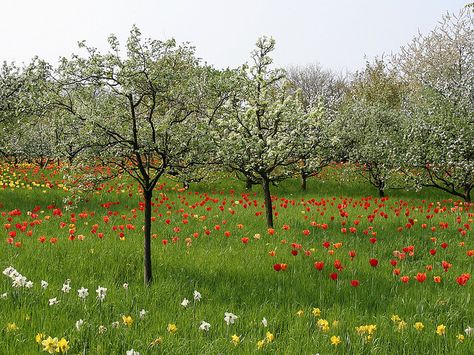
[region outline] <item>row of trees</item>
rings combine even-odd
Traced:
[[[86,53],[62,59],[56,67],[37,59],[25,68],[4,64],[0,73],[0,137],[3,143],[0,150],[5,159],[32,160],[45,164],[52,159],[62,159],[75,169],[92,162],[107,165],[118,173],[127,173],[140,184],[145,202],[144,233],[145,283],[151,282],[151,204],[154,187],[163,175],[168,173],[187,179],[199,178],[215,168],[234,172],[250,185],[261,184],[264,193],[268,227],[273,226],[271,185],[299,172],[305,188],[307,178],[332,161],[350,161],[360,166],[364,175],[383,194],[395,174],[402,175],[415,186],[434,186],[470,201],[474,180],[474,36],[473,15],[465,9],[457,17],[445,16],[439,26],[428,35],[417,37],[396,56],[368,63],[364,70],[350,77],[340,77],[317,66],[284,70],[272,67],[271,53],[275,45],[273,40],[265,37],[258,40],[250,62],[234,70],[218,70],[199,61],[192,47],[174,42],[143,39],[138,29],[133,27],[123,53],[116,36],[109,37],[110,50],[104,54],[82,42],[79,47]]]

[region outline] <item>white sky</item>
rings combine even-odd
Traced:
[[[324,67],[339,71],[353,71],[363,67],[365,60],[384,53],[397,52],[400,47],[410,41],[417,32],[428,33],[446,12],[456,13],[471,0],[245,0],[74,0],[0,0],[0,61],[28,62],[35,54],[55,64],[60,56],[68,56],[73,52],[77,52],[77,41],[82,40],[102,50],[107,50],[106,38],[113,32],[124,43],[133,23],[141,29],[143,36],[162,40],[173,37],[179,42],[187,41],[196,47],[198,57],[217,67],[236,67],[248,60],[257,38],[262,35],[273,36],[276,41],[276,49],[273,56],[277,66],[300,65],[319,62]]]

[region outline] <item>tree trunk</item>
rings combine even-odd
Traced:
[[[469,203],[472,202],[471,197],[471,188],[466,188],[465,191],[464,197],[465,201]]]
[[[266,217],[267,227],[272,228],[273,228],[273,213],[271,196],[270,191],[270,181],[268,178],[264,178],[262,183],[263,185],[264,197],[266,212]]]
[[[380,198],[385,197],[385,193],[383,188],[379,188],[378,193],[379,191],[379,196]]]
[[[301,174],[301,189],[304,191],[308,190],[307,189],[307,178],[308,176],[306,172],[302,171]]]
[[[252,190],[253,182],[250,178],[247,178],[246,181],[246,187],[245,185],[246,190]]]
[[[152,280],[152,275],[151,252],[151,213],[152,195],[152,191],[144,190],[143,194],[145,199],[144,222],[144,281],[145,285],[151,284]]]

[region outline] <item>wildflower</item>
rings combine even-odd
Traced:
[[[441,277],[439,276],[434,276],[433,279],[435,283],[440,283],[441,281]]]
[[[107,328],[105,326],[101,325],[98,327],[98,333],[100,334],[104,334],[107,330]]]
[[[330,331],[329,330],[329,322],[327,320],[323,319],[319,319],[317,322],[317,325],[320,330],[324,332]]]
[[[235,334],[231,336],[231,341],[235,347],[236,346],[240,343],[240,337]]]
[[[225,314],[224,321],[228,324],[226,325],[234,324],[236,320],[237,318],[238,320],[238,316],[234,315],[234,314],[229,312],[225,312]]]
[[[332,345],[336,346],[341,343],[341,340],[339,336],[332,335],[334,336],[331,336],[330,340]]]
[[[129,327],[131,327],[133,323],[133,320],[131,316],[129,314],[128,316],[124,315],[122,317],[123,323]]]
[[[102,302],[105,298],[106,296],[107,288],[106,288],[99,286],[96,291],[97,295],[97,299]]]
[[[436,331],[436,335],[437,333],[440,337],[441,336],[445,335],[446,331],[446,325],[445,327],[442,323],[441,325],[438,325]]]
[[[142,309],[141,311],[140,309],[139,316],[141,319],[145,318],[145,317],[148,312],[149,311],[147,311],[144,309]]]
[[[467,336],[471,336],[474,335],[474,328],[473,328],[469,326],[464,330],[464,331]]]
[[[7,323],[7,325],[6,329],[8,332],[13,331],[15,331],[19,329],[17,325],[15,324],[17,323]]]
[[[84,323],[84,320],[80,319],[77,322],[76,320],[75,326],[77,330],[77,331],[81,331],[80,330]]]
[[[0,296],[0,299],[6,299],[8,297],[8,293],[4,292],[6,293],[2,293]]]
[[[182,306],[186,308],[189,304],[191,302],[187,299],[185,297],[181,303]]]
[[[417,281],[421,283],[425,281],[426,279],[426,273],[417,273],[417,275],[415,277]]]
[[[269,343],[273,342],[274,338],[274,336],[271,332],[267,331],[266,334],[266,341]]]
[[[65,293],[69,293],[71,289],[70,282],[69,278],[68,280],[65,281],[62,287],[61,291]]]
[[[351,286],[356,287],[358,287],[360,283],[359,282],[358,280],[351,280]]]
[[[41,280],[41,287],[44,289],[46,289],[48,286],[49,285],[47,281]]]
[[[312,312],[313,316],[318,317],[321,315],[321,310],[318,308],[313,308]]]
[[[37,333],[35,337],[35,342],[39,344],[41,344],[41,343],[45,336],[45,334],[41,333]]]
[[[417,322],[414,324],[414,328],[418,331],[422,331],[424,327],[423,323],[421,322]]]
[[[406,328],[407,324],[405,321],[401,320],[398,324],[397,329],[399,330],[397,331],[402,331]]]
[[[49,298],[49,302],[48,300],[50,306],[52,306],[57,304],[60,302],[56,299],[58,298],[51,298],[50,300]]]
[[[127,291],[129,287],[129,284],[128,283],[124,283],[122,287]]]
[[[114,328],[118,328],[120,327],[120,323],[119,321],[115,321],[111,323],[111,327]]]
[[[151,347],[158,346],[156,345],[160,345],[164,342],[163,341],[162,337],[158,337],[151,341],[150,346]]]
[[[202,296],[201,297],[201,293],[196,290],[194,290],[193,295],[194,300],[196,301],[200,301]]]
[[[296,315],[302,317],[304,315],[304,311],[302,310],[298,310],[296,313]]]
[[[199,328],[200,330],[208,332],[211,326],[209,323],[203,320],[200,325]]]
[[[28,281],[25,283],[25,287],[28,288],[32,288],[33,286],[33,282],[32,281]]]
[[[177,327],[174,323],[170,323],[169,325],[168,323],[167,330],[168,332],[172,334],[173,334],[177,331]]]
[[[43,351],[45,351],[51,354],[56,353],[54,352],[59,352],[58,343],[58,339],[56,338],[51,338],[51,336],[48,336],[48,338],[43,340],[42,341],[41,343],[43,347]]]
[[[263,349],[263,348],[265,345],[265,340],[261,340],[257,342],[257,349],[259,350]]]
[[[373,258],[369,260],[369,262],[372,267],[376,267],[378,264],[378,260],[374,258]]]
[[[392,315],[391,318],[392,321],[396,323],[396,322],[400,322],[401,320],[401,318],[397,315]]]
[[[457,338],[459,342],[463,342],[465,338],[464,335],[460,334],[458,334],[456,338]]]
[[[60,352],[65,353],[66,353],[69,348],[68,342],[65,338],[62,338],[58,341],[57,345]]]
[[[78,290],[78,297],[82,299],[84,299],[89,295],[88,291],[89,290],[83,287],[80,287],[82,288]]]
[[[140,353],[136,351],[132,348],[132,349],[126,351],[126,355],[140,355]]]

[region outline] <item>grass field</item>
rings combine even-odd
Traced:
[[[116,181],[106,184],[86,201],[82,201],[73,209],[67,209],[62,200],[67,195],[53,170],[13,169],[3,166],[0,187],[1,266],[5,273],[0,280],[0,354],[33,354],[45,351],[75,354],[123,354],[130,353],[202,354],[253,353],[306,354],[474,354],[474,307],[471,299],[474,252],[472,233],[474,209],[436,191],[425,190],[420,192],[388,191],[388,198],[375,198],[376,191],[357,179],[345,183],[339,170],[310,180],[308,192],[300,192],[295,178],[274,188],[275,230],[266,229],[261,191],[256,186],[252,192],[244,191],[242,182],[221,177],[217,182],[194,185],[187,191],[179,190],[175,182],[166,181],[154,193],[152,250],[154,279],[152,286],[143,287],[142,231],[142,206],[136,185]],[[28,279],[18,278],[9,266]],[[99,287],[107,288],[106,292],[96,293]]]

